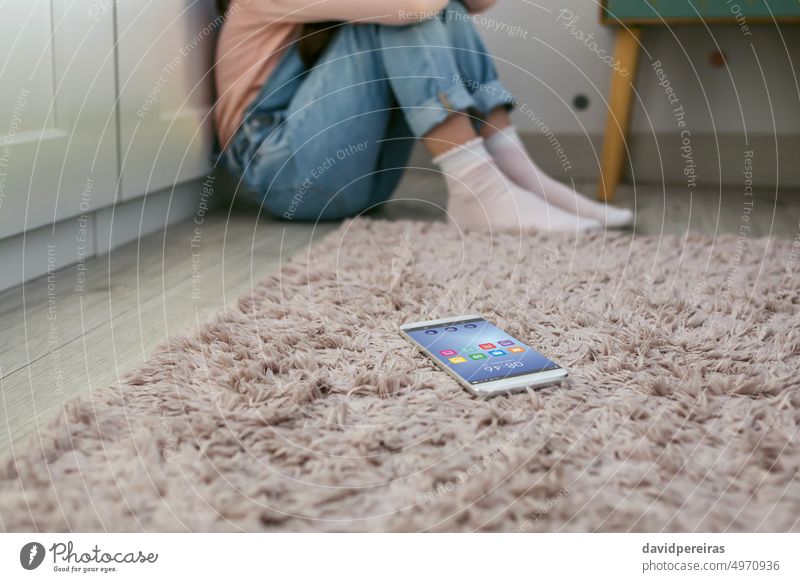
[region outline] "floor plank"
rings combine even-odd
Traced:
[[[188,243],[193,226],[190,222],[171,228],[167,235],[154,235],[140,245],[132,244],[112,253],[110,263],[128,265],[124,269],[110,268],[111,276],[102,282],[103,266],[88,264],[100,274],[91,295],[64,297],[58,309],[60,325],[70,331],[58,336],[58,345],[51,346],[41,337],[46,331],[37,318],[37,333],[31,334],[32,325],[28,326],[29,342],[32,346],[29,363],[1,377],[0,449],[28,433],[69,399],[77,395],[114,382],[124,371],[142,362],[157,344],[171,335],[197,325],[244,293],[267,274],[276,270],[281,262],[301,251],[315,239],[334,229],[334,224],[319,225],[315,231],[305,225],[263,220],[256,225],[252,216],[236,212],[230,217],[221,211],[207,220],[200,254],[200,286],[196,289],[193,277],[193,252]],[[25,331],[25,321],[15,321],[10,328]],[[160,251],[182,243],[184,248],[179,252]],[[92,262],[109,264],[109,257],[101,257]],[[11,355],[16,364],[19,360],[18,350]],[[4,327],[3,340],[11,343]]]

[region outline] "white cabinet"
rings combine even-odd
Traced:
[[[0,290],[109,250],[133,237],[147,233],[190,215],[202,193],[197,178],[211,171],[210,157],[213,141],[211,114],[213,103],[212,68],[215,37],[222,23],[211,0],[10,0],[0,7],[3,33],[0,37],[0,266]]]
[[[113,10],[97,10],[99,0],[16,0],[2,4],[3,32],[0,36],[0,190],[0,239],[113,203],[118,179],[115,91]]]
[[[211,67],[215,37],[222,21],[217,14],[214,0],[117,0],[118,72],[120,123],[121,183],[122,199],[128,199],[206,174],[211,170],[210,158],[213,139],[211,114],[214,96]]]

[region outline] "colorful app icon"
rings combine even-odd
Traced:
[[[436,330],[432,330],[432,329],[431,330],[427,330],[426,329],[425,334],[431,335],[434,335],[438,333]]]
[[[502,340],[498,342],[499,345],[504,346],[509,346],[514,345],[514,342],[510,340]]]
[[[455,350],[447,349],[445,350],[441,350],[440,353],[443,356],[454,356],[458,354]]]
[[[487,359],[486,355],[482,353],[473,353],[475,354],[470,354],[469,356],[472,360],[476,360]]]
[[[452,364],[456,364],[463,363],[467,361],[464,357],[458,356],[457,357],[453,357],[449,358],[449,360]]]
[[[509,352],[516,353],[521,353],[525,351],[523,348],[519,347],[511,347],[510,349],[509,347]]]
[[[477,348],[474,346],[467,346],[461,351],[468,354],[477,352]]]
[[[456,327],[448,327],[444,329],[449,332],[457,331],[458,328]]]
[[[479,344],[479,346],[481,349],[488,350],[496,348],[496,345],[491,343],[487,343],[483,344]]]
[[[506,352],[503,350],[497,349],[495,350],[491,350],[490,349],[489,354],[495,357],[506,355]]]

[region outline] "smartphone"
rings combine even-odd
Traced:
[[[552,361],[494,325],[479,315],[463,315],[442,319],[410,323],[401,326],[401,333],[431,359],[452,376],[469,391],[478,396],[487,396],[510,393],[523,390],[528,387],[541,387],[559,383],[568,376],[568,372]]]

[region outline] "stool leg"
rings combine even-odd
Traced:
[[[617,33],[614,54],[614,61],[619,63],[619,69],[628,72],[624,75],[617,71],[613,71],[608,102],[609,106],[602,153],[601,174],[598,189],[598,198],[603,201],[613,200],[615,190],[622,176],[625,158],[627,133],[629,123],[639,55],[639,42],[641,35],[641,29],[620,27]]]

